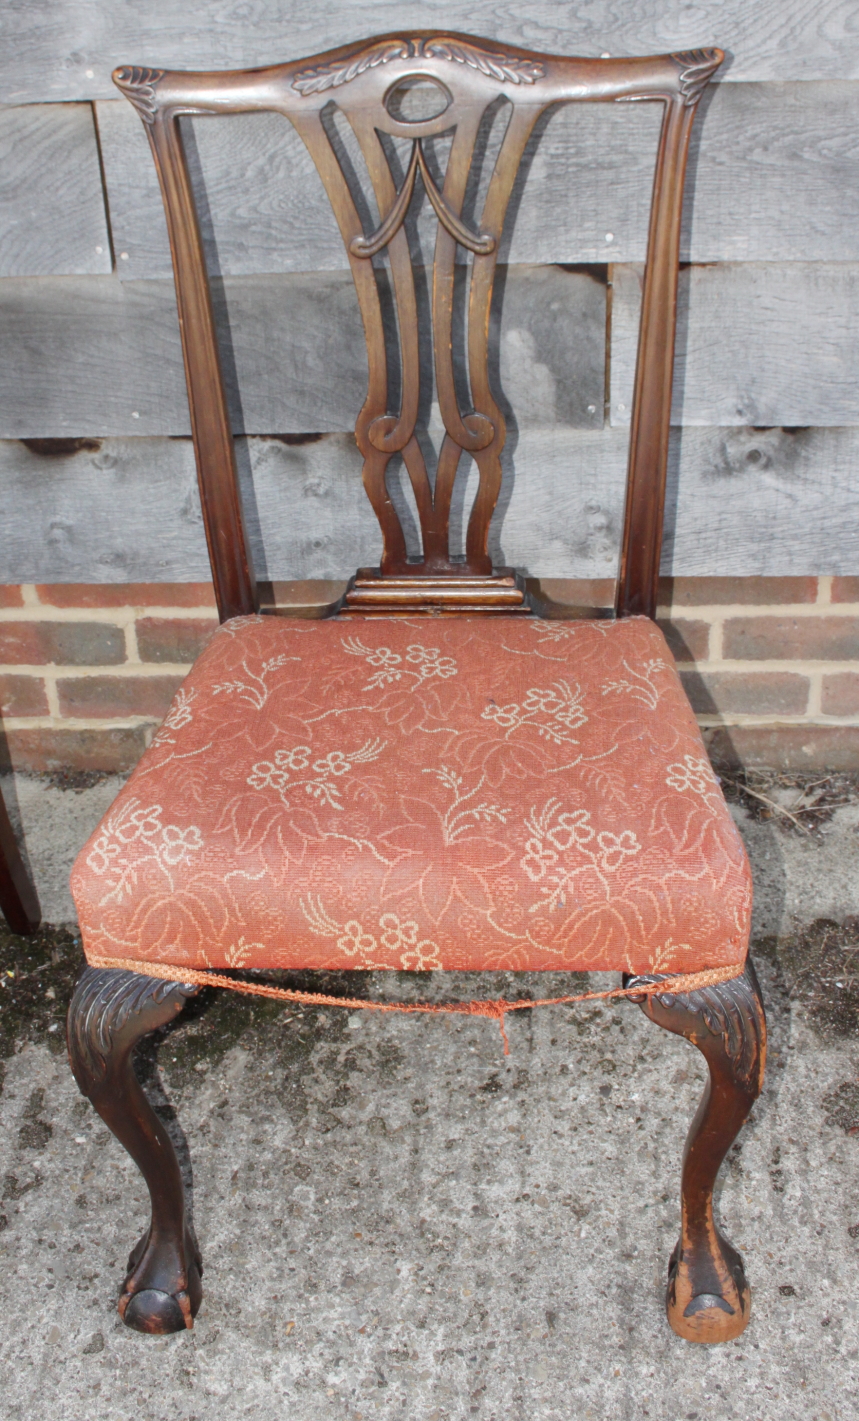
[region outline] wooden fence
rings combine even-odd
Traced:
[[[313,8],[282,0],[248,11],[216,0],[136,6],[111,0],[33,0],[6,13],[0,67],[0,486],[3,490],[2,582],[153,582],[203,579],[206,567],[164,221],[155,175],[140,119],[109,83],[115,63],[225,68],[279,60],[396,27],[439,25],[563,53],[643,53],[718,43],[730,52],[721,80],[705,98],[691,156],[685,219],[668,520],[663,572],[686,576],[847,575],[859,566],[859,37],[847,0],[705,1],[693,8],[652,0],[574,7],[547,0],[515,6],[486,0],[458,4],[339,1]],[[505,491],[493,532],[496,555],[538,577],[606,577],[616,558],[648,198],[658,113],[621,105],[568,107],[541,124],[524,166],[503,251],[495,334],[500,388],[515,415],[505,457]],[[349,434],[365,389],[366,369],[359,318],[341,242],[317,176],[291,126],[277,115],[187,121],[217,302],[224,319],[226,366],[258,571],[267,578],[342,578],[377,554],[379,537],[361,492],[359,460]],[[417,252],[429,253],[431,213],[420,212],[410,234]]]

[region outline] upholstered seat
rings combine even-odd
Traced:
[[[227,621],[187,678],[155,740],[74,866],[73,889],[88,954],[205,967],[237,967],[689,971],[744,962],[749,932],[750,882],[746,856],[712,771],[663,635],[649,618],[563,623],[518,618],[300,621],[250,617]]]

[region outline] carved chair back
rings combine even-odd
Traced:
[[[698,99],[724,55],[716,49],[643,58],[584,59],[543,55],[461,35],[421,31],[378,38],[293,63],[246,71],[199,73],[124,67],[113,78],[145,122],[160,178],[172,251],[199,484],[217,601],[222,620],[257,610],[205,259],[179,118],[267,110],[287,116],[308,148],[331,202],[351,266],[367,342],[368,393],[354,430],[364,461],[364,486],[383,532],[383,552],[379,572],[360,573],[347,594],[346,611],[527,610],[522,588],[506,569],[493,571],[488,545],[490,522],[499,496],[505,421],[490,383],[488,341],[494,276],[507,207],[529,138],[548,107],[567,102],[658,102],[664,110],[655,165],[629,452],[626,502],[615,610],[618,616],[655,613],[661,543],[672,382],[680,221],[687,148]],[[416,431],[421,394],[421,351],[415,276],[404,223],[419,175],[438,222],[430,300],[435,387],[445,431],[432,481]],[[463,211],[486,113],[503,94],[509,104],[508,122],[488,180],[480,216],[466,221]],[[359,146],[382,220],[368,231],[327,120],[332,103],[342,111]],[[399,454],[408,472],[420,524],[422,556],[413,561],[385,478],[391,459]],[[463,451],[478,465],[477,491],[467,524],[464,558],[451,555],[450,504]],[[464,328],[466,391],[454,363],[455,308],[464,284],[456,279],[457,247],[471,254]],[[386,248],[396,315],[398,352],[387,338],[375,260]],[[413,119],[403,95],[417,84],[436,88],[435,116]],[[424,141],[443,135],[451,139],[442,179],[435,180]],[[389,158],[394,138],[412,142],[404,178],[398,188]]]

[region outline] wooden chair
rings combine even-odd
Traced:
[[[678,252],[685,157],[699,96],[723,57],[718,49],[627,60],[545,56],[470,37],[424,31],[390,35],[282,66],[216,74],[121,68],[113,76],[145,123],[159,173],[169,227],[203,512],[222,627],[187,678],[153,744],[76,862],[72,881],[88,960],[69,1011],[69,1051],[78,1085],[141,1168],[152,1198],[152,1222],[131,1257],[119,1309],[127,1324],[148,1333],[190,1328],[201,1297],[199,1252],[186,1219],[181,1177],[169,1138],[144,1097],[129,1063],[137,1040],[173,1019],[208,968],[618,970],[652,1021],[694,1043],[709,1062],[710,1082],[692,1126],[682,1172],[682,1232],[669,1269],[668,1320],[682,1337],[707,1343],[737,1337],[749,1319],[749,1292],[740,1258],[715,1225],[712,1195],[718,1169],[761,1087],[765,1044],[764,1010],[747,952],[751,897],[748,865],[660,630],[654,625],[671,401]],[[505,424],[488,375],[489,308],[504,214],[530,134],[551,104],[650,101],[663,105],[653,194],[615,615],[549,622],[534,615],[517,574],[491,566],[487,533],[499,493]],[[367,337],[368,394],[355,426],[367,493],[383,532],[381,567],[356,574],[335,617],[314,622],[258,615],[204,258],[178,118],[277,110],[297,128],[324,182],[347,250]],[[421,354],[413,269],[403,224],[418,178],[438,220],[431,299],[435,384],[445,431],[432,480],[417,432]],[[333,104],[344,114],[361,149],[381,219],[367,231],[325,125]],[[508,120],[479,219],[462,214],[480,121],[503,95]],[[453,487],[464,450],[480,474],[461,558],[451,554],[448,535]],[[405,463],[420,523],[422,554],[411,559],[386,478],[395,455]],[[457,247],[469,253],[466,396],[452,359]],[[424,142],[444,132],[453,135],[443,181],[434,181]],[[405,178],[397,187],[381,136],[411,140]],[[389,280],[397,314],[399,367],[383,322],[379,284]],[[434,117],[408,109],[418,85],[435,94]]]

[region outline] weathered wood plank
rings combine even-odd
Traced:
[[[699,425],[839,425],[859,422],[859,265],[847,262],[694,266],[681,275],[674,422]],[[0,437],[126,434],[185,434],[189,430],[172,286],[165,282],[121,283],[109,277],[13,279],[0,283],[0,310],[6,335],[0,354]],[[234,372],[228,371],[236,430],[257,433],[350,428],[365,392],[364,343],[349,274],[329,274],[231,278],[221,290],[234,346]],[[501,384],[521,426],[552,424],[599,426],[603,384],[601,316],[605,291],[588,272],[511,266],[501,309]],[[636,345],[639,273],[635,267],[615,266],[611,371],[613,419],[621,425],[628,419]]]
[[[112,277],[0,282],[0,316],[6,336],[0,351],[0,438],[142,434],[187,434],[190,430],[172,282],[120,282]],[[216,304],[233,344],[224,361],[235,430],[254,433],[344,430],[352,426],[366,394],[366,347],[350,273],[330,272],[325,274],[235,278],[215,285]],[[500,271],[501,316],[498,336],[501,386],[521,426],[556,423],[593,428],[602,425],[604,398],[605,286],[588,272],[512,267]]]
[[[111,259],[92,106],[83,104],[41,104],[17,108],[0,108],[0,277],[110,273]]]
[[[775,264],[731,264],[689,267],[681,271],[678,300],[678,322],[672,422],[686,425],[833,426],[859,423],[859,265],[848,263],[795,263]],[[619,265],[612,268],[611,423],[628,424],[633,384],[640,302],[641,267]]]
[[[130,0],[33,0],[7,9],[0,75],[0,99],[10,102],[111,97],[110,70],[117,64],[134,63],[183,68],[228,68],[284,61],[384,31],[435,25],[554,52],[587,54],[649,54],[719,43],[733,51],[725,79],[818,79],[859,77],[859,43],[852,0],[763,0],[751,7],[746,0],[701,0],[693,7],[680,0],[605,0],[586,6],[560,6],[552,0],[533,0],[525,7],[502,0],[376,0],[371,14],[361,0],[330,0],[327,5],[299,6],[292,0],[276,0],[248,9],[225,0],[200,0],[190,9],[165,0],[152,0],[144,7]]]
[[[798,430],[688,429],[673,431],[663,572],[678,575],[840,574],[855,571],[859,554],[859,429]],[[15,441],[0,442],[0,483],[3,489],[4,525],[0,580],[103,582],[201,580],[209,576],[190,441],[171,439],[105,439],[71,453],[40,454]],[[625,472],[626,432],[607,429],[599,431],[525,430],[505,459],[505,484],[494,548],[497,559],[541,577],[601,577],[613,575],[618,550]],[[270,439],[239,440],[238,448],[257,575],[272,578],[343,578],[379,557],[380,535],[361,487],[360,458],[350,435],[327,435],[296,444]]]
[[[723,566],[731,575],[809,575],[848,574],[859,565],[859,431],[855,428],[688,428],[672,430],[662,570],[679,575],[717,575]]]
[[[191,440],[130,438],[86,441],[78,452],[36,453],[18,441],[0,441],[0,478],[4,491],[4,530],[0,563],[2,580],[75,581],[204,580],[210,577]],[[381,543],[378,527],[362,488],[360,458],[351,435],[328,435],[290,446],[278,440],[239,440],[237,449],[250,539],[259,576],[268,565],[303,568],[296,576],[324,576],[327,564],[357,566],[363,556],[378,557]]]
[[[822,575],[855,569],[859,556],[859,486],[855,474],[859,452],[859,431],[851,428],[802,430],[793,433],[779,429],[684,428],[672,430],[662,565],[663,574],[707,576],[714,575]],[[627,431],[606,429],[598,432],[525,431],[512,455],[512,494],[502,523],[499,559],[543,577],[614,577],[619,551],[625,487]]]
[[[227,275],[349,269],[342,241],[328,199],[306,148],[288,120],[277,114],[251,114],[183,123],[189,160],[205,204],[198,203],[210,270]],[[96,105],[111,220],[121,279],[128,280],[172,277],[172,269],[163,206],[152,155],[141,120],[131,105],[122,99]]]
[[[705,97],[692,142],[681,257],[693,261],[859,260],[859,83],[724,84]],[[511,207],[501,258],[516,263],[630,262],[644,260],[653,165],[661,113],[656,105],[578,105],[557,109],[529,145]],[[326,197],[306,150],[290,124],[279,115],[243,115],[192,121],[202,191],[205,195],[210,261],[223,275],[301,270],[345,269],[348,262]],[[161,198],[144,127],[130,105],[121,100],[97,105],[112,223],[123,279],[167,277],[172,272]],[[436,219],[424,203],[418,223],[425,259],[431,256]]]

